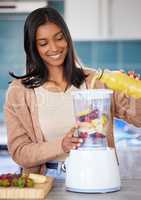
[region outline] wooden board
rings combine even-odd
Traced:
[[[22,200],[27,199],[44,199],[47,195],[48,193],[51,189],[53,185],[53,182],[54,178],[52,177],[47,177],[47,182],[46,182],[42,184],[34,184],[36,185],[32,188],[23,188],[13,187],[3,188],[5,187],[0,187],[0,199],[18,199],[16,200],[24,199]]]

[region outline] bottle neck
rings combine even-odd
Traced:
[[[101,79],[103,75],[105,70],[103,69],[98,69],[97,75],[97,79],[100,80]]]

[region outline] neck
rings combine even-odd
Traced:
[[[65,92],[68,87],[68,84],[63,75],[63,66],[59,66],[61,67],[52,67],[50,71],[49,69],[49,77],[47,85],[50,81],[51,82],[53,83],[55,87],[59,88],[59,92],[60,90],[64,92]]]
[[[55,82],[59,84],[60,83],[64,81],[63,72],[63,67],[59,66],[61,67],[52,67],[50,71],[49,69],[49,79],[47,80],[51,81],[50,80]]]
[[[68,83],[63,74],[63,67],[65,66],[48,66],[49,75],[48,80],[44,85],[44,89],[45,88],[51,91],[55,91],[56,92],[61,91],[65,92],[66,91],[68,87]]]

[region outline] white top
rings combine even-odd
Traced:
[[[72,86],[65,92],[52,92],[40,86],[41,87],[35,88],[35,93],[37,98],[38,110],[39,124],[40,122],[41,129],[47,141],[52,140],[58,137],[59,136],[64,136],[75,124],[75,118],[73,110],[73,104],[71,92],[74,91],[79,90],[81,90],[77,88],[73,86]],[[81,87],[81,89],[86,89],[86,85],[84,82]]]

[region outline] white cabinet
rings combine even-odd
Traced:
[[[65,0],[65,19],[67,23],[73,39],[76,40],[105,40],[110,39],[108,40],[115,39],[141,39],[141,0]]]
[[[67,23],[73,39],[76,40],[91,40],[95,39],[102,38],[104,33],[103,32],[103,27],[106,22],[107,24],[106,17],[103,22],[102,4],[103,0],[66,0],[65,3],[65,19]],[[105,33],[106,31],[106,27],[104,31]]]
[[[111,17],[109,19],[109,37],[120,39],[141,39],[141,0],[110,0],[109,3],[109,9],[110,13],[109,13]]]

